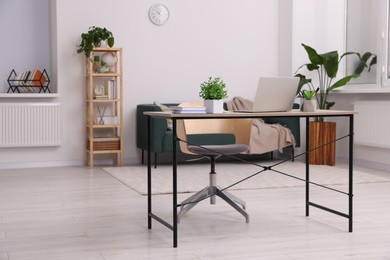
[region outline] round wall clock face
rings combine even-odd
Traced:
[[[157,25],[163,25],[168,21],[169,17],[169,11],[167,7],[165,5],[161,4],[156,4],[152,6],[149,11],[149,17],[152,23],[156,24]]]

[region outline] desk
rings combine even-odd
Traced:
[[[357,112],[349,111],[325,110],[318,110],[314,112],[302,112],[297,110],[293,110],[288,112],[247,113],[230,112],[218,114],[173,114],[169,112],[143,112],[148,118],[148,163],[147,167],[148,181],[148,229],[152,229],[152,218],[173,231],[173,247],[177,247],[178,243],[177,202],[177,150],[176,146],[178,141],[177,137],[176,120],[184,119],[188,120],[195,119],[217,119],[240,118],[240,119],[251,118],[282,117],[297,117],[306,119],[306,146],[305,159],[306,165],[305,169],[306,173],[305,186],[306,191],[305,196],[305,210],[306,216],[309,216],[309,207],[312,206],[332,213],[344,217],[348,219],[349,229],[351,233],[353,229],[353,143],[354,115]],[[310,181],[309,174],[310,169],[309,164],[309,119],[313,117],[345,117],[349,118],[349,131],[347,136],[349,141],[349,162],[348,193],[344,193],[348,196],[348,213],[344,213],[315,203],[309,200],[310,196],[309,188],[311,184],[316,184]],[[152,213],[152,196],[151,191],[152,174],[150,145],[151,141],[151,117],[166,118],[172,119],[173,125],[173,134],[174,140],[173,144],[172,185],[172,210],[173,218],[171,224]]]

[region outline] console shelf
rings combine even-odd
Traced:
[[[95,161],[95,156],[99,156],[99,158],[104,158],[108,157],[113,159],[114,165],[123,165],[123,97],[123,93],[122,48],[94,48],[90,57],[86,59],[86,151],[86,164],[93,168]],[[111,68],[109,72],[98,73],[94,70],[93,57],[97,55],[100,56],[106,53],[110,53],[116,57],[117,61]]]

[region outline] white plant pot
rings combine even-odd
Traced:
[[[222,100],[204,100],[204,105],[206,108],[206,112],[212,114],[222,113],[224,112],[223,105],[224,101]]]
[[[107,40],[101,40],[99,48],[100,47],[108,48],[106,47],[108,47],[108,43]]]
[[[313,112],[317,110],[317,100],[313,99],[315,100],[304,100],[303,103],[303,109],[301,109],[305,112]]]

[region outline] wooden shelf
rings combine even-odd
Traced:
[[[114,47],[113,48],[107,47],[95,47],[93,50],[93,52],[121,52],[122,50],[122,48],[118,48]]]
[[[114,53],[117,59],[116,64],[111,68],[111,72],[101,73],[95,73],[92,58],[86,59],[86,139],[86,164],[93,168],[95,155],[104,156],[111,156],[115,165],[123,166],[123,89],[122,48],[94,48],[90,57],[94,57],[94,55],[102,55],[107,52]],[[103,138],[97,137],[103,133],[105,135],[110,134],[109,138]],[[111,97],[108,99],[103,99],[95,98],[95,93],[99,97]],[[104,123],[104,121],[109,124],[94,124],[91,122],[100,122]],[[100,89],[95,92],[95,87],[99,85]],[[109,118],[113,118],[113,120],[108,121]]]
[[[93,128],[102,128],[100,129],[107,128],[112,128],[121,127],[121,124],[106,124],[104,125],[92,125]],[[87,127],[90,127],[88,124]]]
[[[92,102],[95,103],[102,103],[115,102],[119,102],[122,100],[118,99],[92,99]],[[90,102],[90,100],[87,100],[87,102]]]
[[[92,75],[94,77],[103,77],[101,78],[108,77],[116,77],[121,76],[117,73],[99,73],[93,72]],[[90,76],[88,72],[86,76],[88,78]]]

